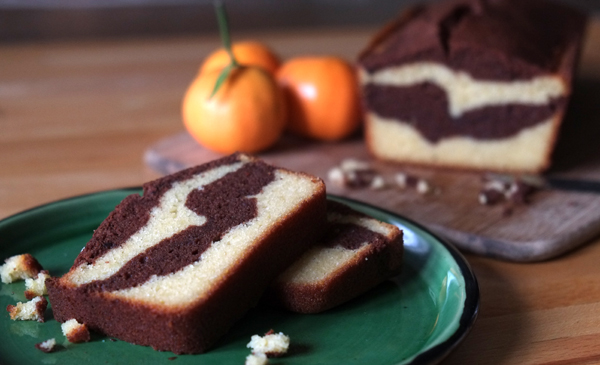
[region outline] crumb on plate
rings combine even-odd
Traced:
[[[35,347],[41,351],[46,353],[50,353],[54,351],[55,349],[56,344],[56,340],[53,338],[51,338],[47,340],[42,342],[35,345]]]
[[[48,302],[45,298],[41,296],[37,296],[30,301],[25,303],[19,302],[15,305],[8,305],[6,309],[9,313],[12,320],[34,320],[40,322],[44,322],[44,313],[47,307]]]
[[[42,269],[42,267],[36,259],[30,254],[26,253],[27,254],[16,255],[6,259],[4,264],[0,266],[0,277],[3,283],[7,284],[16,281],[35,277]]]
[[[264,354],[268,357],[278,357],[284,355],[288,350],[290,342],[290,338],[281,332],[276,334],[272,329],[263,336],[255,335],[251,336],[251,341],[247,345],[247,347],[252,349],[252,354]]]
[[[46,279],[50,278],[48,271],[42,270],[33,278],[26,278],[25,281],[25,289],[26,287],[25,296],[27,299],[31,299],[37,296],[47,295],[47,289],[45,283]]]
[[[64,322],[61,326],[62,331],[65,336],[69,342],[74,343],[86,342],[90,340],[90,333],[86,325],[80,323],[75,319],[69,319],[68,321]]]
[[[246,357],[245,364],[246,365],[265,365],[269,363],[268,359],[266,355],[262,353],[258,353],[256,354],[252,353]]]

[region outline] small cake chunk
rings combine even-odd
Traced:
[[[353,159],[344,159],[339,166],[332,167],[328,172],[328,180],[335,185],[342,188],[369,188],[373,190],[380,190],[386,187],[385,179],[373,169],[369,163]]]
[[[10,314],[11,320],[34,320],[40,322],[44,322],[44,312],[47,308],[48,302],[43,296],[39,296],[34,298],[30,301],[25,303],[18,302],[16,306],[10,305],[7,306],[7,310]]]
[[[47,289],[45,284],[46,278],[47,280],[50,276],[47,270],[41,270],[35,278],[25,278],[25,287],[26,289],[25,294],[26,298],[30,300],[36,296],[40,296],[47,295]]]
[[[42,267],[36,259],[30,254],[22,254],[10,257],[5,260],[5,264],[0,267],[0,275],[2,282],[7,284],[16,281],[35,277],[42,269]]]
[[[290,342],[290,338],[281,332],[275,333],[272,329],[263,336],[255,335],[251,336],[251,341],[247,345],[247,347],[252,349],[252,354],[264,354],[268,357],[279,357],[287,353]]]
[[[54,351],[55,349],[56,343],[56,339],[52,338],[35,345],[35,347],[41,351],[46,353],[50,353]]]
[[[258,353],[256,354],[252,353],[246,357],[245,365],[265,365],[269,363],[268,359],[266,355],[262,353]]]
[[[61,324],[61,328],[63,333],[69,342],[74,343],[88,342],[90,339],[90,333],[86,325],[80,323],[75,319],[71,319]]]

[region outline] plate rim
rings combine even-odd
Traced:
[[[463,305],[463,311],[459,320],[459,326],[452,335],[442,342],[416,355],[409,363],[410,365],[433,364],[439,363],[457,347],[469,333],[477,319],[479,313],[480,299],[480,293],[477,279],[468,261],[456,247],[421,224],[412,219],[377,206],[367,202],[334,194],[327,193],[327,197],[349,202],[349,203],[378,211],[394,219],[406,222],[425,232],[440,243],[443,248],[448,252],[458,267],[465,282],[465,299]],[[0,219],[0,227],[13,220],[37,210],[43,209],[56,204],[85,198],[97,195],[120,192],[132,194],[143,192],[143,186],[132,186],[128,187],[109,189],[75,195],[34,206]]]
[[[412,219],[366,202],[355,199],[332,194],[326,194],[329,196],[380,211],[389,216],[405,221],[430,235],[440,243],[449,253],[458,266],[465,281],[465,301],[463,305],[463,312],[459,320],[459,326],[455,332],[447,339],[441,343],[417,355],[409,364],[413,365],[430,364],[434,364],[441,361],[455,349],[470,332],[479,314],[480,298],[479,285],[475,274],[467,260],[455,246],[421,224]]]

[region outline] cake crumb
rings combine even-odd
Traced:
[[[330,169],[328,173],[328,180],[335,185],[341,187],[345,187],[346,185],[346,178],[344,172],[341,168],[337,167],[333,167],[335,168]]]
[[[412,188],[416,187],[418,180],[416,177],[402,172],[398,172],[400,173],[396,173],[394,177],[394,181],[396,182],[397,186],[403,189],[410,187]]]
[[[371,166],[366,162],[350,158],[348,158],[343,160],[340,164],[340,167],[342,171],[346,172],[355,171],[367,170],[371,170]]]
[[[262,353],[258,353],[256,354],[252,353],[246,357],[245,364],[246,365],[265,365],[269,363],[268,359],[266,355]]]
[[[478,199],[480,204],[485,205],[494,205],[504,200],[505,198],[504,193],[501,191],[496,190],[492,189],[483,189],[479,194]]]
[[[418,194],[424,195],[432,193],[438,194],[442,191],[440,189],[431,185],[429,181],[423,178],[412,175],[403,172],[399,172],[394,175],[394,180],[397,186],[401,189],[406,189],[408,188],[415,189]]]
[[[368,162],[366,162],[348,158],[341,161],[340,165],[332,167],[328,172],[328,180],[333,184],[339,187],[346,188],[369,188],[375,190],[383,189],[386,185],[383,177],[374,170]]]
[[[0,266],[0,277],[3,283],[7,284],[16,281],[35,277],[42,269],[42,267],[36,259],[30,254],[26,253],[27,254],[16,255],[6,259],[4,264]]]
[[[69,319],[68,321],[64,322],[61,326],[62,331],[65,336],[69,342],[74,343],[86,342],[90,340],[90,333],[86,325],[80,323],[75,319]]]
[[[15,305],[8,305],[6,309],[9,313],[12,320],[34,320],[40,322],[45,322],[44,313],[47,307],[48,303],[46,299],[42,295],[34,298],[30,301],[25,303],[19,302]]]
[[[48,271],[42,269],[35,278],[25,278],[25,286],[26,290],[25,293],[25,297],[30,300],[36,296],[40,296],[47,295],[47,289],[45,283],[46,279],[50,278]]]
[[[522,205],[529,203],[530,195],[540,188],[540,185],[536,184],[534,180],[532,183],[532,178],[523,177],[519,178],[501,175],[496,176],[485,176],[483,187],[478,196],[479,203],[483,205],[494,205],[500,203],[504,203]]]
[[[423,194],[428,194],[431,190],[431,188],[429,184],[426,180],[422,179],[419,179],[418,183],[417,181],[416,191],[420,194],[425,195]]]
[[[54,352],[56,344],[56,339],[52,338],[35,345],[36,348],[43,352],[48,353]]]
[[[384,178],[380,175],[376,175],[371,182],[370,187],[371,189],[375,190],[379,190],[385,188],[386,186]]]
[[[252,354],[263,354],[269,357],[278,357],[287,353],[290,342],[290,338],[281,332],[275,333],[272,329],[263,336],[255,335],[251,336],[251,341],[247,345],[247,347],[252,349]]]

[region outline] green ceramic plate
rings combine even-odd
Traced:
[[[272,360],[271,364],[425,364],[436,363],[449,353],[466,335],[477,316],[479,296],[476,280],[467,263],[456,250],[413,222],[365,204],[336,197],[329,197],[347,203],[357,209],[380,219],[397,225],[404,229],[406,250],[404,271],[400,276],[386,282],[362,296],[335,309],[316,315],[299,315],[260,306],[254,309],[225,336],[213,350],[201,355],[175,355],[169,352],[161,352],[98,335],[93,337],[91,343],[69,344],[61,333],[60,325],[47,310],[45,324],[29,321],[11,321],[7,312],[0,313],[0,364],[105,364],[158,363],[176,359],[176,364],[243,364],[249,350],[245,347],[252,334],[262,334],[272,328],[287,334],[292,338],[291,353],[286,357]],[[47,204],[10,217],[0,222],[0,261],[16,253],[32,253],[52,275],[61,275],[68,271],[76,256],[92,235],[92,231],[127,194],[140,193],[140,189],[121,189],[82,196]],[[0,309],[24,299],[24,282],[0,286]],[[34,348],[34,344],[55,337],[60,349],[48,355]]]

